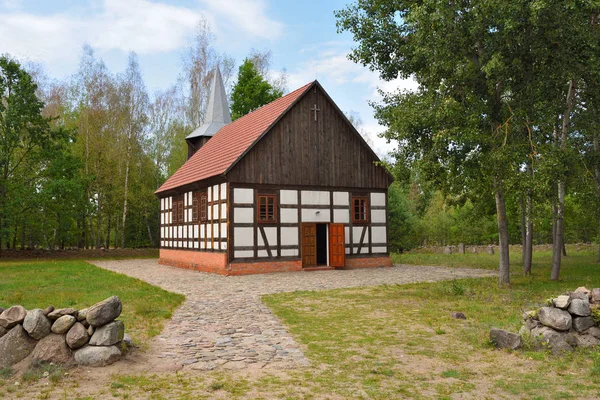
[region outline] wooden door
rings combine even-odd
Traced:
[[[345,267],[345,232],[343,224],[329,224],[329,266],[338,267]]]
[[[317,257],[316,234],[316,223],[302,223],[302,261],[303,267],[312,267],[317,265]]]

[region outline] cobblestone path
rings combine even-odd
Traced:
[[[281,273],[228,277],[159,265],[155,260],[93,261],[94,265],[137,278],[170,291],[183,294],[187,297],[182,306],[178,308],[160,336],[156,337],[151,344],[153,363],[158,364],[182,365],[184,369],[209,370],[218,368],[231,369],[262,368],[292,368],[310,364],[296,343],[281,323],[260,300],[260,295],[299,290],[318,290],[386,284],[428,282],[458,278],[493,276],[493,272],[484,270],[399,265],[389,268]]]

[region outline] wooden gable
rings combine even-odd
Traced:
[[[376,165],[378,158],[319,84],[315,82],[312,88],[299,99],[226,173],[227,179],[233,183],[248,183],[280,185],[386,189],[392,183],[392,178],[382,166]],[[315,119],[315,104],[317,110]]]

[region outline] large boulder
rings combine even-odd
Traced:
[[[570,304],[571,298],[570,300],[570,296],[566,295],[561,295],[554,299],[554,306],[561,309],[567,309]]]
[[[68,366],[72,365],[74,361],[71,349],[67,346],[64,335],[55,334],[51,334],[40,340],[31,355],[32,362],[40,362],[53,363]]]
[[[7,334],[8,332],[8,330],[0,326],[0,338]]]
[[[69,315],[65,315],[58,318],[54,323],[51,328],[52,332],[59,334],[64,334],[68,332],[71,327],[75,324],[76,320],[75,316]]]
[[[89,345],[75,351],[75,361],[78,365],[87,366],[100,367],[112,364],[120,359],[121,353],[117,346],[89,346]]]
[[[66,342],[68,346],[72,349],[77,349],[83,346],[88,342],[89,336],[86,328],[79,321],[71,327],[66,336]]]
[[[568,309],[569,313],[579,316],[583,316],[583,317],[592,315],[591,314],[590,304],[586,297],[586,299],[572,299]]]
[[[590,302],[594,304],[596,304],[600,303],[600,288],[594,288],[591,290],[590,297]]]
[[[27,314],[27,310],[23,307],[19,305],[15,305],[3,311],[0,315],[0,326],[8,330],[12,329],[15,325],[22,323],[25,318]]]
[[[600,339],[600,328],[595,326],[594,326],[590,328],[585,332],[585,333],[594,337]]]
[[[90,345],[99,346],[110,346],[115,344],[123,340],[124,334],[124,325],[122,321],[117,320],[103,326],[97,328],[93,334],[89,341]]]
[[[78,311],[72,308],[63,308],[61,309],[56,309],[52,311],[48,314],[48,318],[52,320],[56,320],[63,316],[69,315],[70,316],[77,317]]]
[[[573,349],[572,345],[568,343],[569,335],[563,332],[558,332],[546,326],[542,326],[533,329],[531,333],[534,340],[534,347],[538,349],[547,349],[551,350],[552,354],[560,354],[572,351]]]
[[[32,338],[39,340],[47,336],[51,331],[51,323],[44,313],[44,310],[40,309],[34,309],[29,311],[28,311],[26,316],[23,322],[23,327]]]
[[[522,340],[520,335],[505,330],[494,328],[492,328],[490,332],[490,339],[493,344],[499,348],[507,348],[515,350],[522,346]]]
[[[591,317],[574,317],[573,320],[573,327],[576,331],[581,333],[582,332],[594,326],[595,322],[594,321]]]
[[[5,335],[0,340],[0,368],[8,367],[24,359],[32,352],[38,342],[31,338],[23,328],[21,325],[16,325]]]
[[[544,325],[551,328],[561,331],[566,331],[570,329],[572,325],[572,318],[569,312],[559,309],[552,307],[543,307],[539,309],[538,314],[539,321]]]
[[[117,318],[121,314],[122,308],[122,304],[118,296],[113,296],[105,300],[92,306],[88,310],[86,319],[89,324],[95,327],[103,326]]]
[[[586,348],[597,347],[600,343],[600,339],[597,338],[591,335],[574,335],[577,347]]]

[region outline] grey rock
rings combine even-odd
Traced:
[[[77,317],[77,310],[76,310],[72,308],[63,308],[61,309],[56,309],[51,312],[48,314],[48,318],[52,320],[56,320],[63,316],[70,316]]]
[[[600,339],[597,338],[591,335],[574,335],[576,339],[577,345],[577,347],[586,348],[595,347],[600,345]]]
[[[452,248],[450,246],[446,246],[444,249],[444,254],[452,254]]]
[[[525,327],[529,330],[531,330],[537,327],[542,326],[542,324],[537,320],[530,318],[525,321]]]
[[[594,326],[590,328],[585,332],[585,333],[594,337],[600,339],[600,328],[595,326]]]
[[[77,321],[80,322],[84,321],[86,320],[89,309],[90,308],[84,308],[86,309],[79,310],[77,317]]]
[[[71,315],[64,315],[60,317],[59,317],[54,323],[51,328],[52,332],[56,333],[57,334],[62,334],[67,333],[76,321],[75,317]]]
[[[591,290],[590,297],[590,302],[594,304],[600,303],[600,288],[594,288]]]
[[[23,327],[32,338],[39,340],[50,334],[52,324],[41,309],[35,309],[28,311],[26,316],[23,322]]]
[[[570,304],[571,298],[567,295],[561,295],[554,299],[554,306],[561,309],[567,309]]]
[[[458,253],[461,254],[465,254],[465,244],[462,243],[458,245]]]
[[[126,334],[124,334],[122,341],[124,345],[128,348],[133,348],[137,347],[134,342],[130,335]]]
[[[573,327],[576,331],[581,333],[582,332],[594,326],[594,320],[590,317],[574,317],[573,320]]]
[[[95,346],[110,346],[115,344],[123,340],[124,334],[124,326],[123,321],[117,320],[110,323],[100,327],[96,328],[94,333],[90,339],[89,344]]]
[[[31,338],[23,328],[21,325],[16,325],[5,335],[0,338],[0,368],[8,367],[24,359],[32,352],[38,342]]]
[[[496,347],[500,348],[519,349],[522,345],[522,340],[520,335],[501,329],[492,328],[490,332],[490,339]]]
[[[551,328],[561,331],[566,331],[570,329],[572,325],[572,318],[569,312],[559,309],[551,307],[543,307],[539,309],[538,314],[539,321],[544,325]]]
[[[582,292],[572,292],[570,295],[571,300],[576,299],[584,300],[588,300],[589,302],[589,298],[588,295]]]
[[[89,345],[75,351],[74,355],[75,361],[78,365],[87,366],[100,367],[112,364],[120,359],[121,353],[117,346],[89,346]]]
[[[590,296],[588,295],[592,292],[590,290],[584,287],[579,287],[573,292],[576,293],[582,293],[586,295],[586,296]]]
[[[572,299],[570,305],[568,309],[569,313],[579,316],[590,316],[591,314],[590,304],[588,300],[586,298],[585,300],[579,299]]]
[[[489,245],[491,246],[488,246],[487,251],[488,254],[493,255],[494,255],[494,250],[493,246]]]
[[[72,349],[77,349],[85,345],[89,340],[89,336],[86,328],[80,322],[76,322],[69,330],[66,336],[66,342],[68,346]]]
[[[87,330],[87,332],[90,337],[94,334],[95,330],[96,329],[92,326],[90,325],[86,328]]]
[[[465,320],[467,319],[464,313],[460,312],[452,312],[451,315],[451,317],[457,319],[461,319]]]
[[[48,316],[51,312],[55,310],[55,307],[51,305],[52,306],[50,306],[43,310],[45,316]]]
[[[87,313],[86,319],[89,324],[95,327],[98,327],[106,324],[116,319],[121,314],[122,308],[122,304],[120,300],[117,296],[113,296],[105,300],[90,307]]]
[[[0,315],[0,326],[8,330],[12,329],[15,325],[22,323],[25,318],[27,314],[27,310],[23,307],[19,305],[15,305],[3,311]]]
[[[558,332],[546,326],[542,326],[533,329],[531,332],[534,339],[534,347],[537,349],[550,349],[553,354],[561,354],[567,352],[572,351],[573,347],[567,341],[571,336],[563,332]]]
[[[0,326],[0,338],[1,338],[8,333],[8,330]]]
[[[40,340],[31,355],[32,362],[40,362],[53,363],[68,366],[72,365],[74,360],[71,349],[67,346],[64,335],[55,334],[51,334]]]

